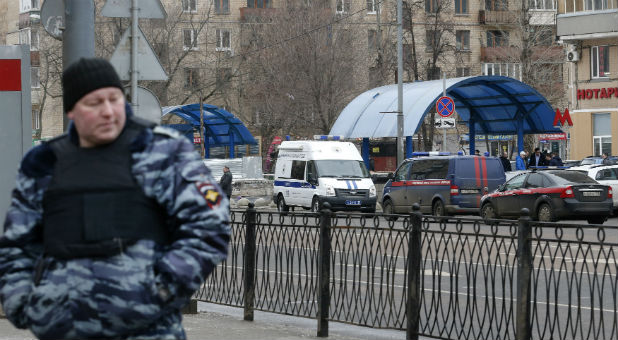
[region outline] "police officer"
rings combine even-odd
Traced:
[[[64,109],[72,122],[67,133],[32,149],[22,160],[5,223],[5,232],[0,241],[0,297],[6,317],[18,328],[29,328],[37,337],[58,339],[83,338],[156,338],[181,339],[186,338],[181,322],[181,309],[218,263],[226,257],[230,232],[227,217],[228,202],[187,139],[173,131],[150,124],[134,117],[125,101],[120,80],[110,63],[103,59],[83,58],[68,67],[62,77]]]

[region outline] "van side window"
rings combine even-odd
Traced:
[[[318,177],[317,174],[314,161],[309,161],[307,164],[307,180],[314,179],[312,180],[317,180]]]
[[[420,160],[415,162],[411,175],[411,179],[415,180],[436,179],[445,179],[447,174],[449,161],[446,159],[442,160],[438,159],[434,160],[429,159],[427,160]]]
[[[291,177],[292,179],[303,180],[304,180],[305,176],[305,169],[306,161],[301,161],[295,160],[292,162]]]
[[[397,171],[394,177],[394,181],[403,181],[407,179],[408,179],[408,172],[412,163],[413,162],[406,162],[408,163],[404,163]]]

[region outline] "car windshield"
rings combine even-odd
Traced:
[[[572,171],[560,170],[558,171],[549,171],[547,172],[555,183],[560,186],[561,185],[567,185],[573,183],[585,183],[583,184],[592,183],[597,183],[595,180],[589,177],[584,173],[577,171]]]
[[[317,169],[318,176],[323,177],[335,177],[358,178],[369,178],[369,172],[362,161],[352,160],[317,160],[315,162]]]
[[[595,164],[599,163],[597,159],[598,158],[586,158],[581,161],[580,165],[584,165]]]

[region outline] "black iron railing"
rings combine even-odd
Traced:
[[[406,330],[410,340],[421,335],[444,339],[615,339],[618,333],[617,276],[618,227],[534,222],[525,215],[517,221],[494,220],[488,223],[476,218],[437,218],[416,213],[405,215],[332,214],[327,208],[319,214],[262,212],[250,208],[245,211],[232,211],[233,236],[228,259],[216,269],[196,297],[201,300],[235,306],[245,306],[245,320],[253,320],[253,309],[318,319],[318,336],[328,336],[328,320],[374,327]]]

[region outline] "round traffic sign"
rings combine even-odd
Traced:
[[[442,96],[437,100],[436,105],[436,111],[440,116],[444,117],[448,117],[452,115],[455,110],[455,106],[454,102],[450,97],[446,96]]]

